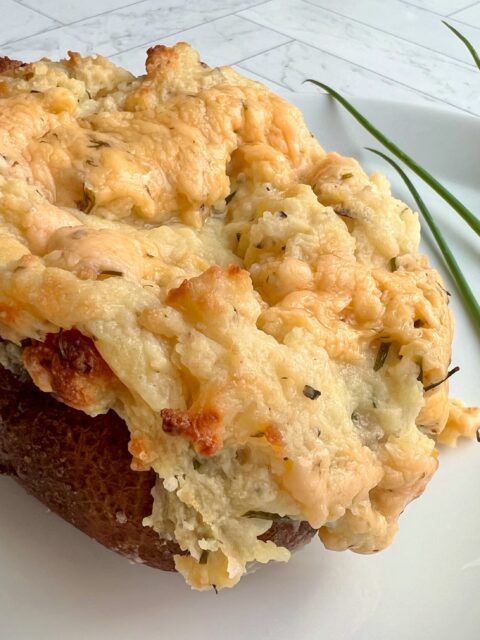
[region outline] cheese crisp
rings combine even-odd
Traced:
[[[175,540],[188,555],[176,556],[176,568],[198,589],[234,586],[253,562],[287,561],[290,552],[258,537],[278,518],[309,522],[329,549],[375,552],[389,545],[396,531],[398,516],[412,499],[420,495],[437,467],[436,438],[454,443],[459,435],[472,436],[478,412],[448,401],[446,377],[452,338],[452,319],[441,277],[418,253],[419,217],[393,196],[383,175],[367,176],[355,160],[325,152],[305,126],[300,112],[288,102],[227,67],[208,68],[189,45],[181,43],[172,48],[158,46],[148,51],[147,74],[138,78],[101,57],[83,57],[71,52],[67,61],[14,65],[0,76],[0,334],[10,350],[22,345],[24,365],[38,388],[91,416],[113,409],[128,423],[133,469],[156,471],[153,512],[144,523],[166,539]],[[72,375],[62,363],[71,344],[86,345]]]

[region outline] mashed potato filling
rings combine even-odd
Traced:
[[[324,151],[306,128],[298,109],[227,67],[209,69],[187,44],[158,48],[149,51],[146,76],[136,78],[101,57],[83,58],[76,53],[60,63],[43,60],[3,73],[0,82],[0,337],[17,345],[73,329],[91,339],[106,365],[105,392],[64,396],[89,399],[81,409],[91,416],[113,409],[128,423],[133,469],[156,471],[153,512],[144,522],[190,554],[176,558],[176,567],[196,589],[235,585],[252,562],[288,561],[289,551],[258,539],[278,517],[310,522],[328,548],[372,552],[390,544],[405,505],[422,492],[438,465],[434,435],[453,444],[460,435],[471,436],[479,412],[448,401],[448,383],[423,391],[445,377],[450,358],[452,319],[441,278],[417,252],[419,236],[418,216],[391,195],[388,182],[381,174],[366,175],[355,160]],[[50,392],[48,373],[30,357],[23,360],[36,385]]]

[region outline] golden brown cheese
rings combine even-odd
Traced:
[[[272,524],[267,513],[311,522],[328,548],[372,552],[388,546],[396,531],[398,517],[408,502],[421,493],[438,465],[433,433],[452,443],[459,435],[472,436],[479,413],[447,400],[448,382],[424,393],[423,388],[444,378],[450,358],[452,321],[440,275],[418,254],[419,226],[416,214],[391,195],[387,180],[379,174],[368,177],[355,160],[325,153],[307,129],[297,108],[227,67],[209,69],[185,42],[170,48],[159,46],[149,50],[146,75],[136,78],[101,57],[83,58],[76,53],[60,63],[46,60],[4,71],[0,86],[0,336],[12,343],[35,340],[24,352],[24,362],[38,386],[92,415],[113,408],[128,422],[133,467],[157,472],[152,515],[144,522],[191,554],[176,558],[177,568],[195,588],[234,586],[252,562],[286,561],[290,552],[257,538]],[[67,358],[51,350],[71,336],[74,344]],[[8,365],[11,346],[0,353],[1,364]]]

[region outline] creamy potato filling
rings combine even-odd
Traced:
[[[258,539],[278,517],[309,521],[328,548],[372,552],[390,544],[405,504],[421,493],[438,465],[433,435],[454,442],[459,435],[471,435],[478,412],[448,401],[448,383],[423,391],[445,377],[450,357],[452,321],[441,277],[418,252],[418,216],[391,195],[388,182],[381,174],[366,175],[355,160],[324,151],[306,128],[298,109],[227,67],[209,69],[187,44],[150,49],[145,77],[136,78],[100,57],[83,58],[76,54],[58,64],[45,60],[2,74],[0,83],[0,335],[0,364],[11,367],[14,346],[29,341],[22,360],[37,386],[92,416],[112,408],[128,423],[133,468],[156,470],[153,513],[145,522],[165,538],[174,539],[191,555],[176,558],[176,567],[195,588],[234,586],[252,561],[288,560],[289,551]],[[68,349],[72,374],[67,380],[56,352]]]

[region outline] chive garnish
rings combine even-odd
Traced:
[[[92,144],[86,145],[90,148],[110,147],[111,145],[107,142],[100,140],[93,139],[92,138],[91,143]]]
[[[427,171],[383,134],[347,100],[331,87],[314,79],[308,79],[303,82],[310,82],[322,88],[352,114],[355,119],[390,151],[403,162],[434,190],[465,220],[478,235],[480,235],[480,220],[462,203]]]
[[[321,392],[308,384],[304,386],[303,391],[303,395],[312,400],[316,400],[321,394]]]
[[[198,470],[202,464],[195,458],[194,457],[192,462],[194,470]]]
[[[451,25],[445,21],[441,22],[460,39],[465,45],[472,57],[475,63],[480,71],[480,57],[475,49],[468,39],[464,35]]]
[[[353,173],[349,172],[341,175],[341,179],[342,181],[350,178],[353,177]]]
[[[424,388],[424,392],[427,392],[437,387],[447,380],[449,378],[460,370],[460,367],[457,366],[450,370],[444,378],[439,381],[436,382],[425,387]]]
[[[64,342],[63,331],[60,331],[60,332],[57,345],[59,353],[62,359],[66,360],[68,359],[67,357],[66,346]]]
[[[208,557],[209,552],[207,550],[203,550],[200,557],[199,562],[199,564],[203,565],[207,563]]]
[[[263,431],[259,431],[255,433],[250,435],[250,437],[255,438],[260,438],[264,436],[265,434],[265,432]]]
[[[391,164],[397,171],[404,181],[411,193],[418,207],[429,227],[436,241],[463,298],[465,305],[470,313],[478,330],[480,330],[480,307],[457,262],[425,203],[409,178],[400,166],[392,159],[382,152],[369,148],[369,150],[378,155]]]
[[[236,193],[236,191],[232,191],[225,199],[225,203],[228,205],[235,195]]]
[[[247,511],[242,517],[263,519],[275,521],[284,520],[290,520],[289,516],[282,516],[278,514],[261,511]]]
[[[123,272],[114,270],[103,270],[99,272],[98,277],[99,279],[103,279],[111,277],[120,277],[124,275]]]
[[[287,218],[288,216],[286,212],[282,210],[278,212],[278,216],[283,219]]]
[[[480,444],[480,428],[478,430],[477,428],[476,434],[477,443],[478,441]]]
[[[390,271],[393,272],[397,270],[396,257],[394,257],[390,259],[389,264]]]
[[[388,342],[382,342],[379,347],[373,367],[374,371],[380,370],[383,366],[387,357],[389,350],[392,344]]]

